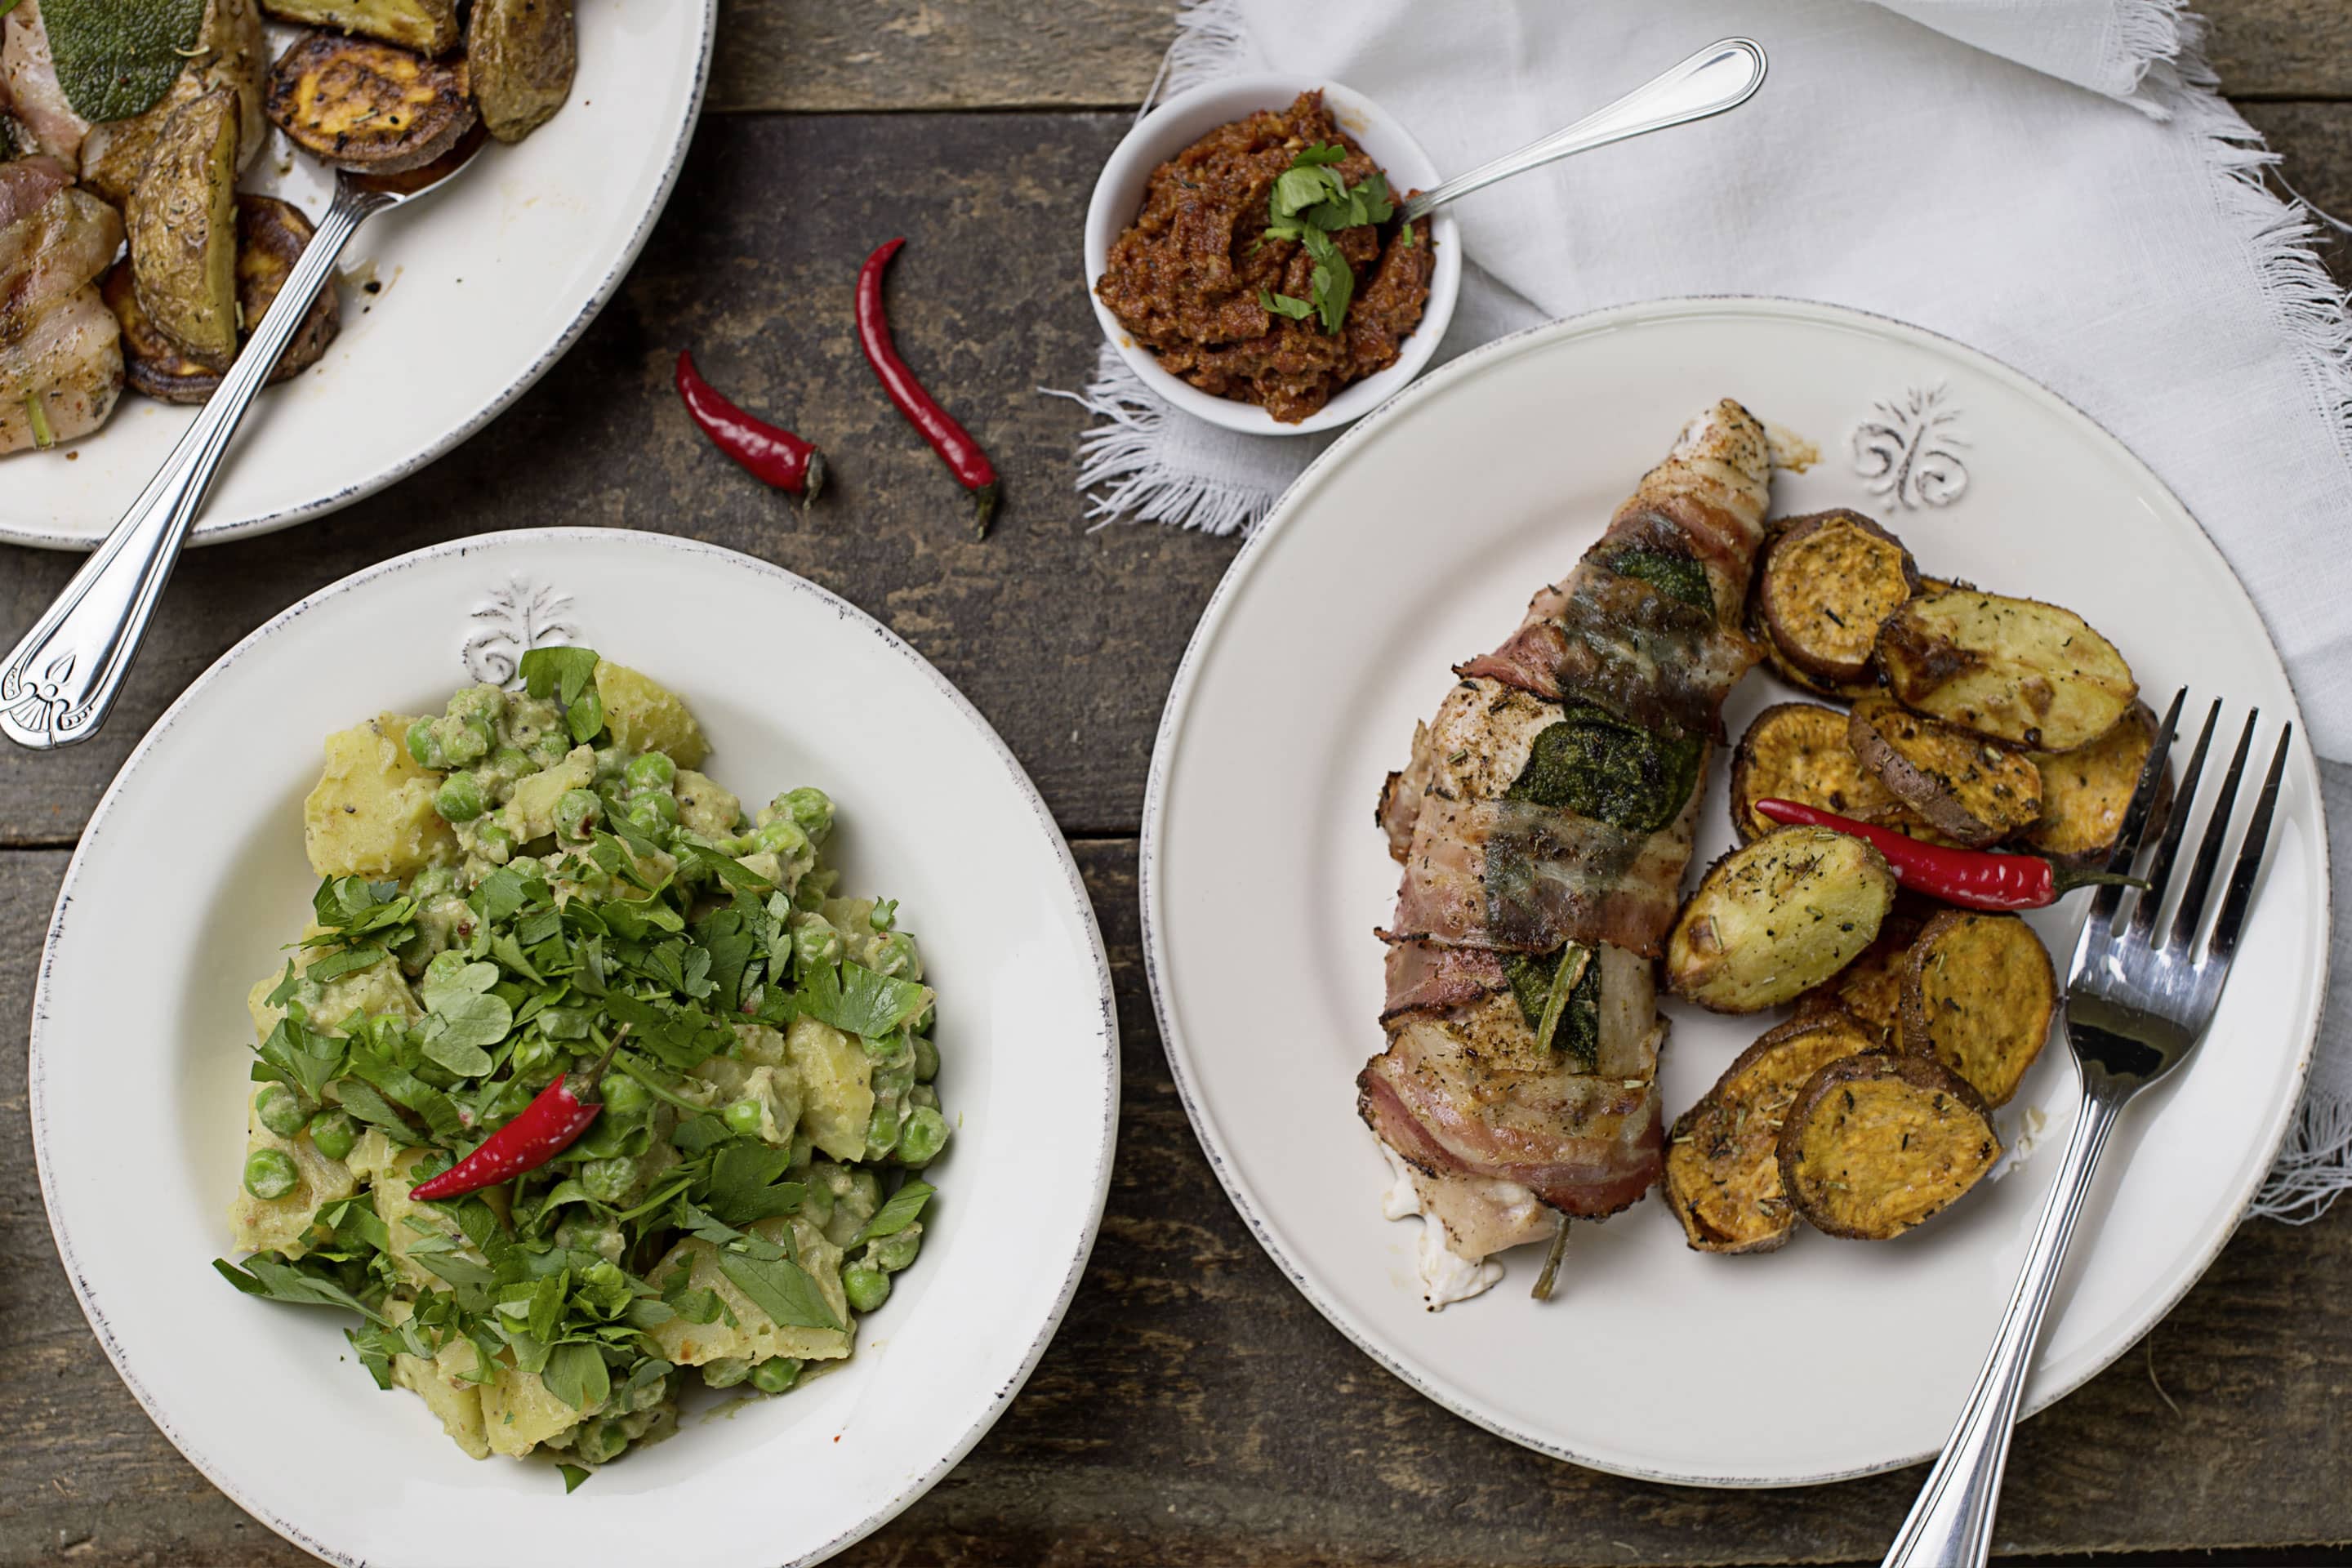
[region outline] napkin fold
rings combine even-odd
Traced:
[[[2352,563],[2352,320],[2312,249],[2313,216],[2264,184],[2275,154],[2216,91],[2198,18],[2168,0],[1605,0],[1567,6],[1492,0],[1360,0],[1337,9],[1281,0],[1197,0],[1185,6],[1154,97],[1226,74],[1269,69],[1332,76],[1368,94],[1412,127],[1440,169],[1467,168],[1575,120],[1711,38],[1746,33],[1771,52],[1770,82],[1737,114],[1567,161],[1457,205],[1465,267],[1460,303],[1436,359],[1544,321],[1641,299],[1698,294],[1780,295],[1852,305],[1937,331],[2016,365],[2085,410],[2147,461],[2202,521],[2252,595],[2285,659],[2319,754],[2352,760],[2352,619],[2340,588]],[[1331,437],[1249,437],[1207,426],[1160,403],[1107,347],[1080,402],[1099,417],[1081,437],[1079,483],[1095,515],[1231,532],[1254,526]],[[2337,928],[2330,1002],[2299,1126],[2252,1213],[2313,1218],[2352,1181],[2352,936]],[[2338,878],[2352,860],[2352,767],[2325,766]]]

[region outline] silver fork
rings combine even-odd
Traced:
[[[2082,1103],[2059,1173],[1992,1347],[1962,1415],[1888,1555],[1885,1568],[1980,1568],[1986,1562],[2012,1427],[2043,1314],[2105,1142],[2126,1102],[2189,1057],[2212,1019],[2262,866],[2293,730],[2283,730],[2210,936],[2200,954],[2197,940],[2260,711],[2250,711],[2161,945],[2155,931],[2222,704],[2216,700],[2208,715],[2127,920],[2116,929],[2126,889],[2114,883],[2098,889],[2074,951],[2062,1012],[2063,1026],[2081,1078]],[[2107,870],[2128,874],[2141,849],[2185,698],[2185,689],[2172,700],[2138,783]]]

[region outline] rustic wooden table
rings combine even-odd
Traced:
[[[24,1129],[24,1039],[41,931],[80,826],[131,746],[167,702],[235,640],[301,594],[394,553],[488,528],[600,521],[693,535],[771,560],[832,587],[887,622],[967,691],[1033,772],[1085,868],[1118,977],[1126,1085],[1121,1151],[1100,1242],[1062,1333],[1006,1417],[950,1479],[845,1562],[1741,1563],[1876,1561],[1916,1489],[1917,1470],[1815,1491],[1703,1492],[1619,1480],[1525,1453],[1421,1399],[1356,1352],[1286,1285],[1248,1237],[1207,1169],[1171,1088],[1138,954],[1135,843],[1155,718],[1189,632],[1235,545],[1149,527],[1088,531],[1071,485],[1078,410],[1030,390],[1081,383],[1098,340],[1067,253],[1095,174],[1146,89],[1171,30],[1167,0],[1089,0],[1043,10],[1008,0],[729,0],[709,114],[668,211],[624,290],[573,352],[493,426],[422,476],[322,522],[185,559],[111,729],[89,745],[50,757],[0,751],[0,1114]],[[2000,1528],[2004,1556],[2352,1543],[2352,1205],[2306,1229],[2250,1225],[2148,1342],[2020,1434]],[[0,1558],[199,1564],[308,1561],[214,1490],[151,1426],[99,1352],[54,1257],[26,1142],[0,1139]],[[2352,9],[2341,0],[2216,0],[2215,58],[2227,88],[2313,200],[2352,213]],[[909,236],[894,283],[901,346],[998,458],[1009,497],[995,537],[972,543],[938,464],[901,431],[851,343],[847,273],[878,237]],[[680,418],[667,384],[671,355],[689,343],[714,379],[845,455],[835,489],[808,520],[733,475]],[[17,637],[73,569],[68,557],[0,548],[0,647]]]

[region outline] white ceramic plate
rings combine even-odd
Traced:
[[[1160,729],[1147,805],[1142,868],[1147,951],[1169,1054],[1192,1121],[1235,1204],[1303,1293],[1378,1361],[1452,1409],[1529,1447],[1627,1475],[1705,1485],[1792,1485],[1882,1470],[1928,1456],[1960,1407],[2016,1274],[2078,1096],[2063,1045],[2047,1049],[2002,1120],[2045,1111],[2044,1152],[1903,1241],[1866,1246],[1805,1233],[1778,1254],[1727,1258],[1693,1253],[1660,1202],[1577,1230],[1555,1300],[1539,1307],[1527,1294],[1537,1259],[1522,1248],[1490,1295],[1433,1315],[1423,1309],[1410,1252],[1419,1224],[1381,1218],[1386,1172],[1355,1111],[1354,1075],[1380,1045],[1381,950],[1370,931],[1391,914],[1398,877],[1371,819],[1376,789],[1448,687],[1450,664],[1499,644],[1536,586],[1563,574],[1690,416],[1726,395],[1823,449],[1811,471],[1776,479],[1776,510],[1855,505],[1898,531],[1927,571],[2066,603],[2115,639],[2159,702],[2181,684],[2264,710],[2263,754],[2294,700],[2254,608],[2191,517],[2122,446],[2047,391],[1979,354],[1920,331],[1825,306],[1726,299],[1637,305],[1553,324],[1492,345],[1433,374],[1343,437],[1292,489],[1228,575],[1189,650]],[[2155,1324],[2226,1241],[2268,1164],[2294,1107],[2326,984],[2326,862],[2315,768],[2300,742],[2286,775],[2275,847],[2210,1045],[2125,1119],[2061,1288],[2028,1401],[2037,1409],[2085,1381]],[[1676,1006],[1663,1070],[1668,1118],[1690,1105],[1761,1026]],[[1730,843],[1722,766],[1715,768],[1695,863],[1703,867]],[[1725,716],[1734,736],[1764,704],[1793,696],[1759,671],[1737,690]],[[2079,902],[2034,921],[2054,952],[2071,941]],[[1864,480],[1890,451],[1912,508]],[[1943,389],[1923,417],[1907,405]]]
[[[821,588],[742,555],[653,534],[585,530],[488,535],[401,557],[320,591],[244,640],[188,689],[131,758],[92,819],[62,886],[33,1011],[29,1099],[43,1190],[66,1269],[104,1349],[159,1426],[218,1487],[287,1538],[335,1563],[384,1568],[690,1563],[703,1568],[808,1563],[855,1541],[921,1496],[992,1425],[1034,1367],[1074,1290],[1099,1221],[1114,1140],[1118,1072],[1109,975],[1087,900],[1062,839],[1018,763],[947,681],[883,626]],[[689,1415],[678,1435],[604,1469],[570,1498],[548,1465],[466,1459],[413,1395],[380,1393],[346,1352],[340,1314],[247,1299],[212,1274],[239,1166],[250,1040],[240,998],[303,921],[314,882],[303,857],[299,805],[318,773],[321,736],[385,708],[419,711],[475,675],[497,679],[530,641],[579,641],[646,670],[686,696],[712,739],[714,775],[751,798],[804,781],[834,794],[844,887],[896,895],[940,993],[940,1090],[959,1131],[935,1173],[937,1229],[844,1369],[729,1416]]]
[[[257,399],[194,527],[197,543],[269,531],[342,508],[423,468],[478,430],[535,383],[580,336],[620,284],[664,206],[689,143],[708,74],[718,0],[579,0],[579,68],[569,101],[554,120],[515,147],[490,143],[454,185],[421,202],[370,219],[343,258],[342,331],[318,366]],[[92,548],[152,479],[195,415],[127,391],[105,427],[64,449],[0,459],[0,541],[72,549]],[[284,196],[318,218],[331,197],[332,175],[272,132],[239,187]],[[296,31],[271,26],[272,57]]]

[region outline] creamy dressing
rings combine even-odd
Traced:
[[[2050,1126],[2049,1118],[2041,1107],[2030,1105],[2022,1108],[2014,1134],[2007,1140],[2007,1146],[2002,1155],[1987,1173],[1987,1180],[1999,1181],[2028,1162],[2046,1136]]]
[[[1391,1220],[1419,1218],[1423,1225],[1415,1254],[1416,1268],[1428,1309],[1433,1311],[1484,1293],[1503,1278],[1504,1268],[1495,1261],[1474,1261],[1461,1258],[1446,1247],[1444,1226],[1435,1216],[1426,1214],[1410,1167],[1384,1142],[1379,1146],[1394,1176],[1382,1194],[1382,1215]]]

